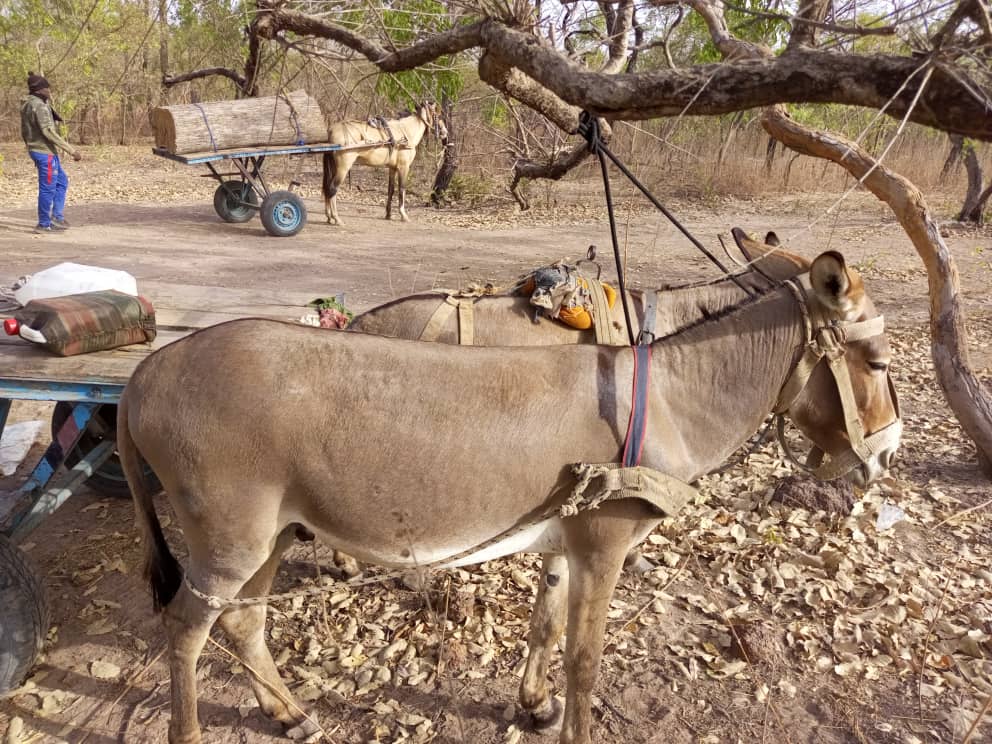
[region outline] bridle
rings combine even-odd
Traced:
[[[896,414],[895,420],[867,437],[858,409],[845,357],[846,344],[884,334],[884,315],[856,322],[812,318],[806,288],[800,280],[792,279],[785,282],[797,299],[802,312],[806,339],[803,354],[781,390],[773,412],[777,417],[777,426],[780,443],[790,461],[820,479],[827,480],[838,478],[863,465],[868,466],[872,459],[888,449],[895,449],[900,440],[902,425],[897,396],[890,375],[886,371],[888,387]],[[823,463],[823,450],[815,446],[807,458],[807,463],[800,462],[791,451],[784,437],[784,413],[789,410],[806,386],[816,366],[826,358],[839,393],[849,442],[848,449]]]

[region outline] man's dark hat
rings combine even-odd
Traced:
[[[49,88],[50,87],[49,83],[45,77],[41,75],[37,75],[29,71],[27,79],[29,93],[35,93],[45,88]]]

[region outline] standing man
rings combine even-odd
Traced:
[[[38,222],[34,232],[44,234],[57,230],[66,230],[69,226],[63,214],[68,184],[68,178],[60,163],[58,149],[65,151],[76,161],[81,160],[82,154],[70,145],[57,131],[56,122],[62,122],[61,118],[53,109],[50,102],[51,93],[48,81],[42,76],[29,72],[27,80],[29,93],[22,101],[21,114],[21,132],[30,156],[38,169],[39,179],[38,204]]]

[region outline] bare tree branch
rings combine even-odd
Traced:
[[[896,34],[898,30],[897,25],[877,26],[863,26],[857,23],[849,25],[819,21],[812,18],[803,18],[802,25],[808,28],[823,30],[849,36],[891,36]],[[725,2],[725,7],[759,18],[780,20],[788,22],[794,29],[798,25],[794,22],[797,17],[784,14],[757,10]],[[829,2],[826,9],[832,7]]]
[[[933,37],[931,41],[932,46],[935,50],[939,50],[954,34],[960,24],[971,15],[971,7],[973,0],[961,0],[961,1],[938,32]]]
[[[545,116],[552,121],[563,131],[572,132],[577,129],[581,108],[566,103],[549,90],[545,88],[513,67],[504,63],[496,57],[487,52],[482,55],[479,62],[479,71],[480,79]]]
[[[180,83],[216,75],[226,77],[233,81],[238,87],[240,91],[244,92],[247,86],[247,82],[243,76],[235,71],[228,68],[218,67],[210,67],[197,70],[177,75],[164,75],[162,79],[162,84],[166,87],[171,87]]]
[[[886,55],[862,56],[804,48],[776,58],[735,59],[733,64],[700,65],[675,71],[667,70],[647,73],[610,75],[592,72],[566,60],[532,36],[497,24],[486,24],[481,31],[486,48],[512,64],[572,105],[580,106],[607,118],[638,120],[679,114],[695,95],[692,112],[698,115],[723,114],[739,110],[787,102],[839,103],[880,109],[920,63],[917,58]],[[911,115],[911,121],[986,141],[992,140],[992,111],[974,100],[957,76],[965,76],[963,70],[950,71],[942,64],[936,64],[932,82]],[[908,87],[888,108],[888,115],[901,117],[908,109],[916,91],[915,84]],[[720,43],[735,54],[763,53],[760,47],[746,43],[734,44],[730,39]],[[705,83],[706,89],[696,96]]]
[[[615,11],[608,15],[607,32],[609,36],[608,59],[601,70],[601,74],[614,74],[620,72],[626,63],[629,43],[629,37],[633,22],[633,0],[621,0]]]
[[[831,0],[800,0],[801,4],[792,24],[792,30],[788,44],[787,51],[805,47],[815,47],[818,24],[823,22],[831,5]]]
[[[495,21],[487,19],[434,34],[423,41],[393,52],[343,26],[279,5],[277,0],[258,0],[258,23],[259,35],[265,38],[271,38],[280,31],[291,31],[298,34],[328,38],[360,53],[384,72],[396,72],[421,66],[442,56],[454,54],[482,45],[481,30],[484,26]]]
[[[705,0],[683,0],[703,15],[719,49],[732,64],[699,65],[689,68],[630,74],[595,73],[568,59],[534,34],[511,27],[492,17],[442,32],[394,52],[342,26],[275,5],[276,0],[259,0],[259,34],[268,38],[283,30],[329,38],[362,54],[383,71],[394,72],[419,66],[436,58],[481,46],[503,66],[517,69],[569,105],[588,109],[601,117],[634,120],[677,115],[691,102],[693,115],[721,114],[779,103],[835,103],[877,108],[884,106],[921,61],[915,57],[895,55],[860,55],[801,48],[774,58],[766,48],[737,40],[730,34],[721,13],[715,13]],[[992,110],[971,94],[971,89],[985,90],[962,68],[940,63],[935,64],[932,82],[911,115],[911,121],[984,141],[992,141]],[[916,82],[897,96],[885,113],[901,118],[916,94]],[[663,5],[677,0],[659,0]]]
[[[530,204],[525,195],[521,193],[520,186],[523,179],[535,180],[542,179],[559,180],[582,162],[589,154],[586,143],[582,142],[576,145],[566,153],[546,163],[531,161],[517,161],[514,165],[514,176],[509,190],[523,211],[530,208]]]

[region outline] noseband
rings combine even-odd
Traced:
[[[806,340],[803,354],[781,391],[773,411],[776,415],[779,439],[788,458],[795,464],[823,480],[831,480],[845,475],[861,465],[868,465],[871,459],[887,449],[893,449],[898,445],[901,433],[901,420],[896,392],[890,376],[886,373],[889,390],[896,413],[895,420],[867,437],[858,410],[848,368],[844,357],[847,343],[867,339],[884,333],[884,316],[853,322],[824,319],[814,325],[804,286],[798,280],[787,280],[786,284],[797,298],[803,316]],[[793,454],[785,441],[784,430],[784,413],[789,410],[806,386],[815,368],[825,357],[837,386],[849,441],[848,449],[823,463],[821,450],[815,446],[808,459],[812,465],[801,463]]]

